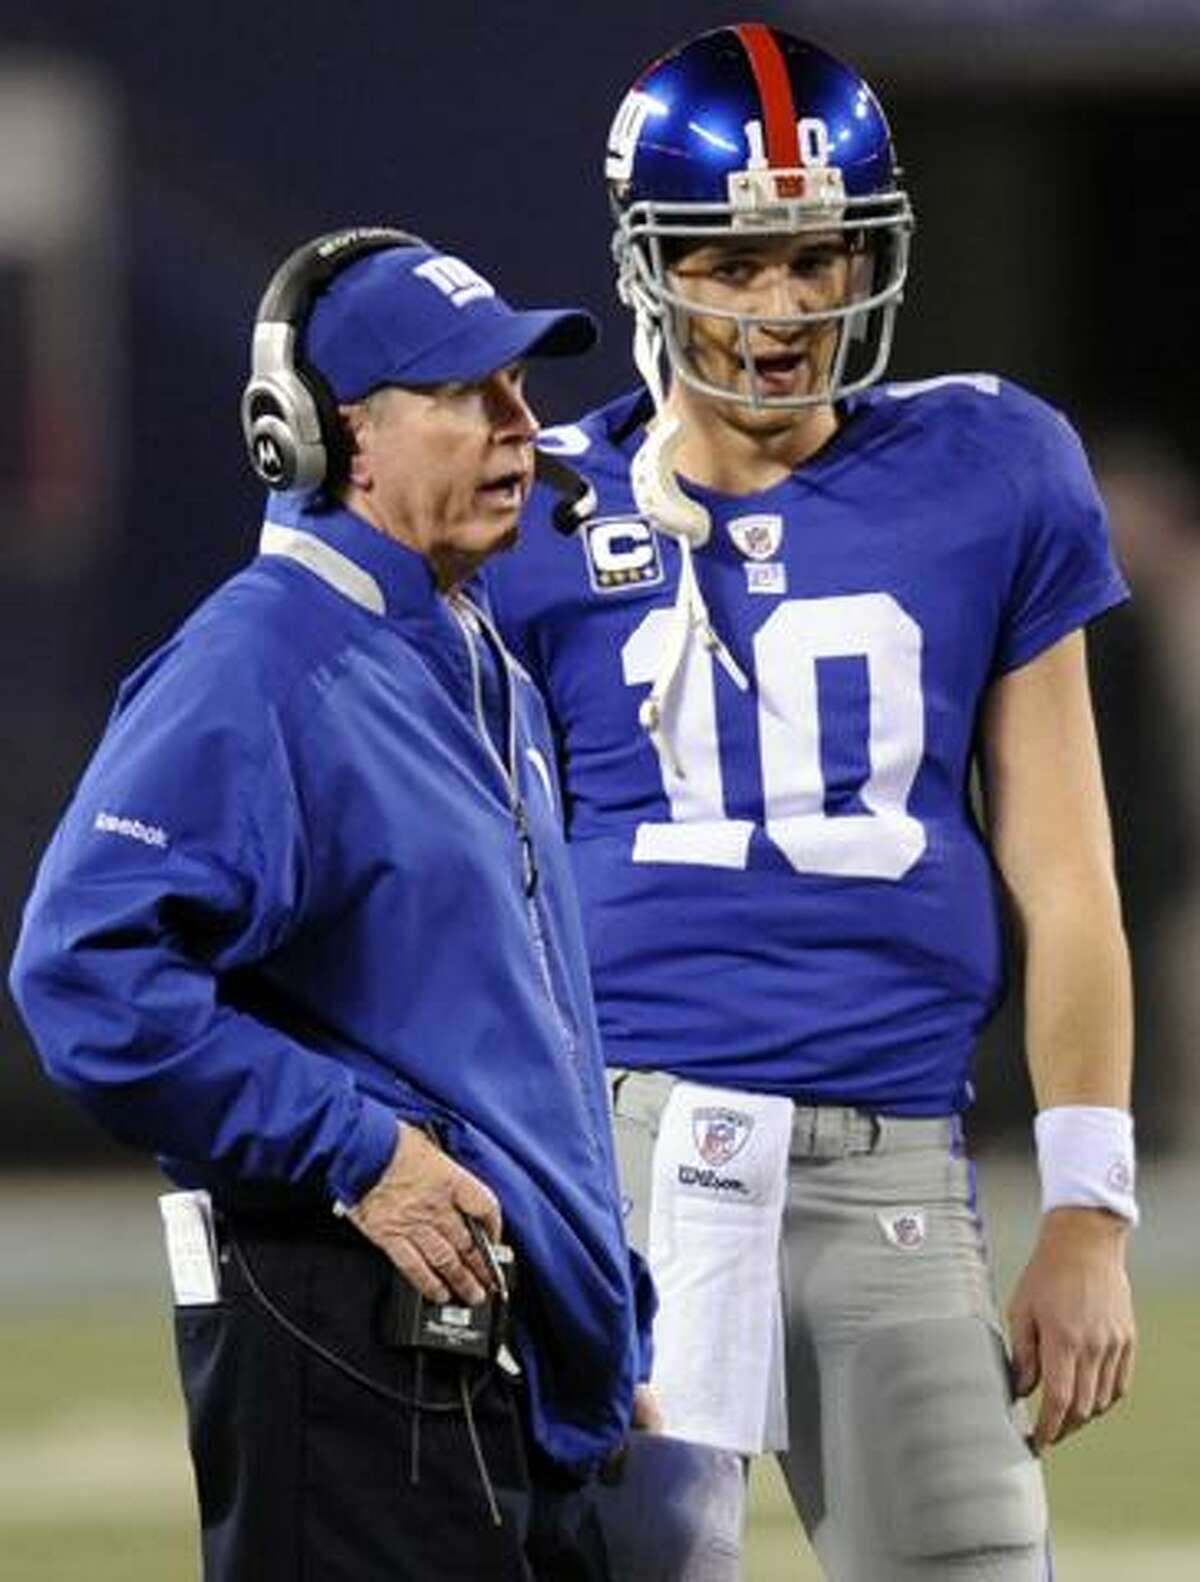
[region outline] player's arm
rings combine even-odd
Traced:
[[[1111,835],[1088,685],[1083,632],[1077,631],[995,682],[986,702],[982,725],[984,781],[990,842],[1011,902],[1023,947],[1027,1057],[1038,1109],[1071,1118],[1084,1112],[1062,1107],[1087,1107],[1100,1121],[1117,1119],[1129,1108],[1132,1053],[1132,1002],[1129,965],[1114,870]],[[1043,1386],[1036,1445],[1050,1444],[1105,1410],[1127,1391],[1132,1371],[1135,1335],[1124,1253],[1129,1221],[1105,1206],[1059,1206],[1045,1211],[1037,1246],[1010,1302],[1009,1315],[1019,1393]]]

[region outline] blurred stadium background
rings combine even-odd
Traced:
[[[1189,0],[771,0],[731,7],[700,0],[611,0],[603,6],[520,0],[421,8],[373,0],[258,0],[258,4],[46,1],[0,17],[0,723],[10,769],[0,780],[0,943],[7,960],[36,857],[104,720],[116,679],[253,545],[261,500],[241,458],[236,413],[256,299],[273,264],[307,235],[357,219],[405,223],[495,271],[513,299],[586,301],[607,328],[599,354],[534,386],[542,418],[551,422],[627,383],[627,325],[612,296],[600,165],[607,122],[628,82],[652,55],[705,26],[757,14],[850,55],[882,92],[918,212],[915,273],[892,367],[899,377],[988,368],[1023,381],[1064,408],[1084,432],[1108,495],[1120,552],[1138,598],[1093,634],[1094,674],[1140,998],[1138,1103],[1146,1223],[1134,1241],[1144,1347],[1135,1399],[1051,1458],[1061,1582],[1200,1577],[1197,1347],[1200,1342],[1200,1167],[1200,562],[1193,239],[1200,227],[1200,2]],[[6,997],[0,996],[0,1575],[8,1582],[170,1582],[196,1574],[188,1473],[172,1372],[151,1170],[109,1144],[42,1079]],[[1036,1220],[1014,1012],[990,1031],[973,1119],[1001,1285],[1019,1262]],[[754,1481],[748,1582],[812,1577],[772,1470]]]

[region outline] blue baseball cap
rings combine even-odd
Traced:
[[[322,374],[339,402],[355,401],[384,385],[426,385],[478,379],[529,356],[567,356],[587,351],[599,337],[596,321],[582,308],[513,310],[496,292],[492,284],[462,260],[424,245],[389,248],[369,254],[339,272],[313,303],[304,335],[304,360]]]

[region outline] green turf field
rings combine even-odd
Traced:
[[[175,1377],[154,1194],[162,1185],[150,1172],[115,1183],[82,1178],[0,1183],[0,1582],[192,1582],[198,1576],[190,1475]],[[1147,1225],[1134,1241],[1141,1347],[1134,1393],[1105,1423],[1081,1434],[1048,1458],[1058,1563],[1056,1582],[1196,1582],[1200,1575],[1200,1365],[1200,1242],[1193,1228],[1200,1184],[1191,1171],[1173,1183],[1146,1181]],[[819,1582],[772,1464],[763,1462],[753,1476],[745,1582]],[[998,1244],[993,1249],[1002,1289],[1023,1256],[1034,1214],[1025,1170],[993,1186]]]
[[[105,1298],[77,1315],[27,1308],[0,1318],[4,1405],[0,1428],[0,1573],[9,1582],[169,1582],[196,1576],[191,1520],[191,1494],[165,1318],[143,1299],[132,1306]],[[1196,1495],[1197,1394],[1196,1359],[1198,1297],[1196,1291],[1163,1289],[1142,1297],[1143,1354],[1135,1395],[1102,1429],[1083,1434],[1051,1457],[1049,1469],[1059,1551],[1059,1582],[1092,1582],[1135,1577],[1141,1582],[1180,1582],[1200,1576],[1200,1502]],[[763,1465],[754,1477],[746,1582],[815,1578],[773,1468]]]

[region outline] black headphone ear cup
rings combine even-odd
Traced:
[[[251,466],[266,487],[281,491],[317,487],[326,478],[327,462],[321,416],[310,382],[294,362],[295,329],[292,325],[260,323],[255,327],[251,377],[242,395],[241,410],[242,427]]]
[[[260,413],[247,437],[252,468],[260,480],[271,490],[286,491],[296,487],[297,460],[293,434],[289,427],[275,414]]]
[[[277,269],[260,301],[253,337],[250,378],[241,400],[242,428],[251,467],[260,481],[273,491],[307,490],[340,485],[347,475],[349,451],[334,396],[316,370],[305,366],[296,346],[314,297],[342,268],[377,250],[425,245],[417,235],[388,227],[359,227],[326,234],[296,249]]]
[[[347,434],[340,415],[336,398],[326,382],[312,369],[301,366],[295,372],[304,389],[316,418],[320,449],[321,478],[316,479],[328,489],[340,487],[346,480],[349,468],[350,450]],[[316,487],[306,481],[292,487]]]
[[[289,403],[280,402],[276,393],[264,381],[252,381],[247,387],[243,400],[243,429],[252,469],[268,488],[279,491],[315,488],[325,481],[328,472],[325,446],[319,432],[314,440],[304,425],[297,424]]]

